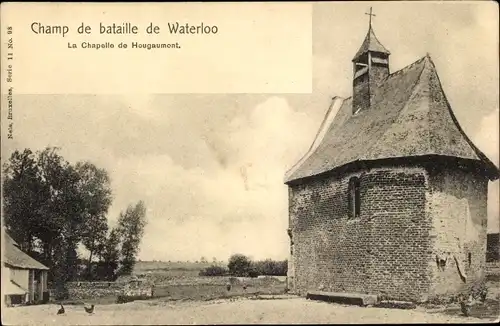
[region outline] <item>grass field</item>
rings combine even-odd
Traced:
[[[180,271],[195,272],[197,273],[201,270],[214,264],[210,262],[205,263],[195,262],[175,262],[153,261],[138,261],[134,269],[134,273],[139,274],[150,272],[169,272],[174,271],[178,272]],[[214,265],[226,267],[228,263],[222,262],[218,262]]]
[[[133,273],[137,275],[144,275],[153,274],[161,282],[162,279],[168,280],[171,279],[184,279],[198,277],[201,270],[214,264],[213,263],[179,262],[148,261],[141,261],[137,262]],[[217,262],[216,265],[225,267],[227,263],[221,262]]]
[[[158,299],[162,301],[205,301],[225,298],[242,297],[249,297],[261,294],[271,295],[272,294],[284,294],[286,285],[286,277],[246,278],[237,278],[226,276],[217,276],[213,277],[203,276],[199,276],[199,272],[203,269],[213,264],[211,263],[142,261],[137,263],[134,270],[134,274],[150,280],[154,285],[154,299]],[[101,297],[87,300],[89,304],[108,304],[117,302],[115,297]],[[81,302],[66,300],[66,304],[81,304]],[[231,283],[231,290],[227,289],[227,283]],[[224,262],[218,264],[224,267]]]

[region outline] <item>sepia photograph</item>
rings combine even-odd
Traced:
[[[2,5],[1,199],[2,325],[100,325],[498,323],[500,314],[499,111],[499,5],[489,1],[375,1],[287,3],[237,3],[106,4],[40,4],[44,12],[33,10],[22,18],[19,7]],[[139,16],[142,25],[115,18],[127,11],[127,17]],[[175,13],[182,20],[160,21],[160,16]],[[91,8],[103,16],[85,22]],[[156,18],[146,19],[146,12],[156,12]],[[69,23],[81,7],[82,16]],[[227,32],[231,25],[238,35]]]

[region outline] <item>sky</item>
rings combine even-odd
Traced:
[[[143,260],[199,260],[201,256],[226,260],[232,253],[244,253],[256,259],[270,258],[283,260],[288,254],[288,189],[283,183],[284,174],[306,151],[311,144],[333,96],[349,97],[352,92],[352,59],[365,37],[368,26],[368,16],[364,15],[372,5],[374,14],[373,27],[379,40],[390,52],[391,72],[401,69],[429,53],[435,65],[447,97],[461,126],[480,149],[498,166],[499,128],[498,10],[493,2],[467,3],[339,3],[316,3],[313,10],[313,92],[309,94],[194,94],[170,95],[21,95],[16,98],[16,139],[11,142],[2,141],[3,159],[14,148],[42,149],[47,146],[59,146],[64,157],[71,162],[88,160],[110,172],[114,198],[109,214],[110,225],[115,223],[120,211],[142,199],[146,202],[148,222],[139,256]],[[499,193],[497,181],[489,184],[488,227],[490,232],[499,231],[498,202]]]

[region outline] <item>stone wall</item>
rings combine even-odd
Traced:
[[[443,169],[431,173],[430,182],[431,187],[428,196],[428,208],[433,220],[432,234],[434,259],[430,263],[433,285],[430,292],[430,296],[449,296],[471,287],[475,282],[479,282],[484,278],[487,229],[487,190],[488,180],[472,172],[467,172],[456,169]]]
[[[131,281],[126,284],[124,288],[124,295],[127,296],[133,296],[152,297],[153,295],[153,285],[149,282],[145,280],[140,280],[142,281]]]
[[[125,285],[128,283],[108,282],[70,282],[65,285],[68,291],[68,296],[70,300],[83,300],[103,298],[112,297],[116,297],[124,293]]]
[[[125,282],[69,282],[66,286],[68,293],[69,299],[74,300],[84,300],[113,297],[124,296],[153,296],[152,284],[146,281],[140,280],[132,280]]]
[[[292,260],[294,274],[288,276],[293,280],[291,290],[302,295],[311,290],[367,293],[378,294],[388,298],[422,300],[421,294],[428,292],[430,279],[429,265],[431,244],[428,236],[432,225],[426,210],[427,173],[423,168],[393,168],[376,168],[340,176],[317,179],[301,185],[291,186],[289,202],[290,225],[294,242]],[[354,176],[359,177],[361,205],[360,216],[355,218],[348,218],[348,187],[349,179]]]

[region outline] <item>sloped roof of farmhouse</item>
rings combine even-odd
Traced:
[[[448,156],[482,161],[497,174],[499,170],[468,138],[458,123],[446,98],[433,63],[429,54],[410,65],[388,76],[374,91],[373,101],[369,109],[363,110],[356,114],[352,114],[352,97],[345,99],[330,124],[325,126],[326,131],[316,148],[311,147],[310,152],[288,171],[285,177],[285,183],[321,174],[355,161],[366,161],[379,159],[429,155]]]
[[[24,269],[29,269],[48,270],[49,268],[45,266],[28,255],[19,249],[16,243],[6,232],[2,232],[2,237],[4,240],[5,245],[2,257],[2,262],[13,267]]]
[[[371,26],[370,24],[368,32],[361,46],[354,57],[353,60],[355,60],[361,56],[362,55],[370,51],[375,52],[385,53],[385,54],[389,55],[390,53],[380,42],[375,35]]]

